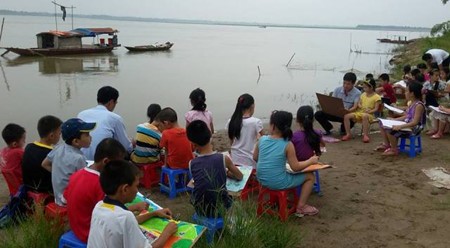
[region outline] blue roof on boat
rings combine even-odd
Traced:
[[[113,35],[113,34],[118,32],[119,31],[111,28],[79,28],[69,31],[81,34],[84,37],[94,37],[98,35],[104,34]]]

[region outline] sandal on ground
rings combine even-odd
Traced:
[[[400,153],[399,152],[397,149],[395,150],[391,148],[389,148],[385,150],[382,154],[382,156],[396,156]]]
[[[432,139],[440,139],[444,136],[441,134],[435,133],[437,134],[432,135],[431,138]]]
[[[386,143],[382,143],[373,150],[375,151],[381,151],[381,152],[385,151],[390,148],[390,145],[384,144]]]
[[[297,208],[295,215],[298,217],[302,217],[307,215],[310,216],[315,215],[319,213],[319,210],[316,208],[312,206],[308,205],[304,205],[303,207],[299,208]]]
[[[352,138],[351,135],[346,135],[342,137],[341,140],[343,141],[347,141],[351,139]]]
[[[369,143],[370,142],[370,138],[366,135],[364,135],[362,140],[364,144],[365,143]]]
[[[429,136],[436,134],[437,132],[437,130],[431,129],[432,130],[428,130],[426,133],[426,135],[431,135]]]

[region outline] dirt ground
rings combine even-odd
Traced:
[[[317,216],[300,218],[290,217],[289,225],[298,230],[303,239],[299,247],[450,247],[450,195],[448,190],[435,188],[427,183],[429,180],[420,169],[441,166],[450,171],[449,163],[450,159],[450,136],[440,140],[432,140],[423,134],[423,153],[414,159],[403,155],[393,158],[384,158],[372,149],[381,141],[380,133],[371,134],[371,143],[365,145],[358,136],[351,141],[332,144],[327,144],[327,152],[321,157],[321,161],[332,163],[336,168],[325,170],[320,173],[323,196],[312,195],[308,203],[319,208],[320,212]],[[189,221],[192,208],[188,202],[188,196],[184,195],[169,201],[166,195],[160,195],[158,187],[150,190],[142,190],[162,206],[171,208],[176,216],[180,214],[181,218]],[[226,150],[229,146],[228,139],[223,131],[214,135],[214,145],[217,150]],[[7,201],[8,191],[3,179],[0,180],[0,204]],[[359,129],[355,129],[355,133],[359,133]]]

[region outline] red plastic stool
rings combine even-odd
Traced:
[[[67,218],[67,209],[66,207],[62,207],[58,205],[54,202],[52,202],[45,206],[45,214],[47,218],[55,219],[59,219],[58,218],[63,221],[65,221]]]
[[[46,201],[53,197],[51,195],[47,193],[43,193],[34,191],[28,191],[27,194],[28,198],[32,199],[33,203],[36,204],[45,205]]]
[[[256,176],[256,171],[257,170],[253,169],[249,179],[246,185],[242,191],[240,195],[240,199],[243,200],[247,200],[249,195],[250,194],[259,190],[260,186]]]
[[[159,161],[154,163],[148,164],[143,164],[143,165],[139,167],[143,174],[143,176],[140,180],[140,184],[145,188],[151,188],[151,186],[157,185],[159,184],[160,176],[158,172],[164,164],[164,162],[163,161]]]
[[[268,188],[261,186],[258,197],[258,201],[257,214],[259,216],[264,213],[274,215],[278,215],[281,221],[287,221],[288,216],[295,213],[298,200],[298,197],[296,193],[296,188],[294,188],[283,190],[272,190]],[[273,210],[274,206],[278,208],[278,212]]]

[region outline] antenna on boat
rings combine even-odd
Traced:
[[[72,6],[68,7],[58,4],[56,1],[52,1],[55,7],[55,19],[56,31],[58,30],[57,13],[57,6],[59,6],[63,12],[63,20],[65,20],[66,13],[66,9],[71,9],[71,20],[72,30],[74,29],[73,22],[73,9],[76,7]]]

